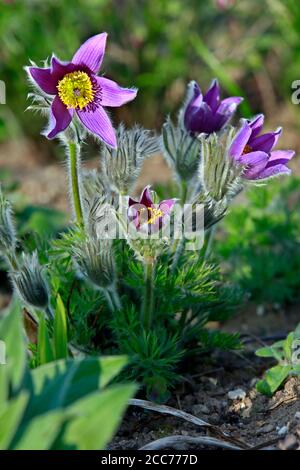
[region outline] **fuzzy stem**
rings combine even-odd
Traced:
[[[181,201],[183,206],[186,203],[188,194],[188,185],[186,181],[185,180],[181,180]]]
[[[149,331],[151,327],[152,321],[152,317],[154,305],[154,261],[147,260],[144,264],[144,278],[145,282],[144,287],[144,294],[141,313],[141,321],[144,326],[145,330]]]
[[[78,150],[76,143],[69,141],[69,159],[70,177],[72,193],[74,209],[77,221],[81,225],[83,225],[83,217],[81,201],[80,192],[80,183],[79,179],[80,163],[80,158]]]
[[[113,303],[116,310],[121,310],[122,306],[120,298],[115,285],[112,285],[109,289],[111,295],[111,299]]]
[[[176,250],[174,255],[173,260],[171,267],[171,272],[174,273],[180,259],[184,250],[185,244],[185,240],[184,236],[183,236],[180,241],[177,245]]]
[[[114,313],[116,309],[114,303],[112,299],[111,291],[108,289],[103,289],[103,292],[107,301],[109,309],[110,309],[112,313]]]
[[[210,230],[208,235],[206,247],[204,255],[204,260],[207,260],[211,252],[212,246],[214,239],[215,232],[216,228],[216,225],[214,225]]]

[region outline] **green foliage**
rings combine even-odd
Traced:
[[[275,359],[278,364],[267,370],[263,379],[257,383],[257,389],[259,392],[269,396],[273,395],[289,376],[300,375],[300,323],[297,328],[287,336],[285,340],[279,341],[270,346],[261,348],[256,351],[256,356]]]
[[[126,407],[127,402],[136,389],[134,385],[108,385],[127,363],[125,356],[100,358],[96,357],[61,360],[45,364],[31,371],[26,366],[26,348],[21,325],[21,309],[16,302],[0,320],[0,339],[6,343],[6,365],[0,365],[0,394],[1,398],[0,415],[1,422],[0,433],[0,449],[25,450],[65,449],[96,450],[104,449],[115,432]],[[44,338],[47,331],[42,325],[43,332]],[[57,309],[62,309],[61,304]],[[47,354],[44,350],[45,359]]]
[[[226,262],[226,270],[234,281],[238,282],[246,292],[250,295],[250,299],[260,302],[281,303],[299,301],[300,283],[300,210],[300,181],[296,176],[282,182],[274,181],[259,189],[253,188],[246,193],[246,201],[240,205],[232,207],[231,212],[222,224],[224,232],[215,244],[215,249]]]

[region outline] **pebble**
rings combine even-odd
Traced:
[[[243,389],[239,388],[238,389],[232,390],[228,392],[228,398],[232,400],[241,400],[245,399],[246,395],[246,393]]]
[[[296,412],[295,415],[295,419],[300,421],[300,411],[298,412]]]
[[[197,414],[202,415],[202,414],[206,415],[210,414],[210,410],[207,405],[203,404],[195,404],[192,409],[194,414],[199,415]]]
[[[266,434],[272,432],[274,430],[275,426],[271,424],[268,424],[264,426],[259,430],[260,435],[261,434]]]
[[[277,429],[278,435],[282,437],[283,436],[285,436],[288,432],[288,426],[284,425],[286,426],[282,426],[282,427]]]

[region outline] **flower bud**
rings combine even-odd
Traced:
[[[78,241],[76,243],[72,248],[73,258],[79,269],[79,272],[88,280],[98,288],[105,289],[114,284],[115,280],[115,266],[112,248],[112,244],[111,240],[99,240],[88,235],[84,240]]]
[[[177,177],[181,180],[187,181],[192,179],[194,177],[199,165],[199,159],[201,143],[198,139],[194,137],[181,126],[175,126],[169,118],[168,118],[162,129],[162,133],[161,146],[164,157],[174,171]]]
[[[49,304],[49,287],[43,275],[43,267],[39,264],[37,252],[33,252],[32,254],[23,254],[22,261],[22,265],[20,269],[11,273],[12,282],[16,291],[24,302],[34,307],[41,309],[47,309]]]
[[[15,250],[16,242],[16,237],[14,224],[12,215],[12,211],[10,203],[5,199],[2,192],[0,187],[0,251]]]
[[[142,128],[137,125],[127,131],[122,123],[118,128],[117,133],[117,139],[118,147],[114,149],[108,146],[104,146],[102,164],[102,172],[104,179],[111,191],[120,193],[122,195],[130,193],[136,182],[141,170],[142,165],[146,158],[154,154],[160,150],[156,136],[150,131]]]

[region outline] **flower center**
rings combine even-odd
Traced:
[[[163,216],[164,215],[161,209],[157,209],[149,207],[148,210],[148,214],[150,218],[149,218],[147,223],[151,225],[155,223],[157,219]]]
[[[82,109],[94,100],[94,93],[92,81],[87,73],[80,71],[70,73],[66,74],[63,79],[59,81],[57,87],[59,96],[62,102],[66,105],[68,109],[75,109],[77,108]]]
[[[253,151],[251,150],[253,150],[251,146],[247,144],[244,148],[243,153],[242,151],[243,156],[244,154],[248,154],[249,153]]]

